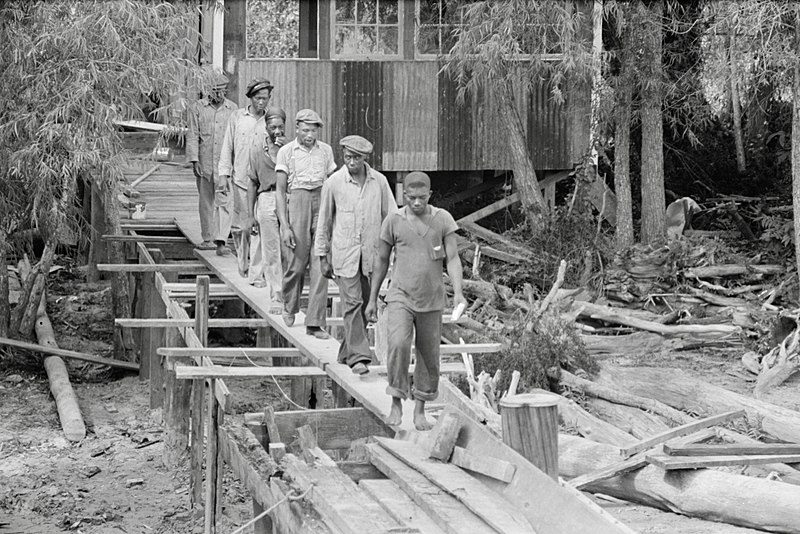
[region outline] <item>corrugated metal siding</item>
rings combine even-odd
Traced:
[[[240,68],[240,86],[245,87],[253,78],[267,78],[274,87],[270,106],[281,107],[287,114],[287,126],[290,124],[297,110],[296,91],[297,70],[295,61],[261,60],[243,61]],[[290,126],[286,128],[291,136],[293,130]]]
[[[565,169],[571,167],[571,153],[572,143],[567,131],[568,117],[566,104],[558,105],[552,100],[548,83],[543,83],[531,91],[529,101],[528,124],[528,145],[532,156],[535,169],[545,170],[554,169]]]
[[[437,72],[438,65],[434,62],[397,61],[384,63],[383,74],[384,97],[383,108],[383,170],[409,171],[414,170],[437,170],[438,125]]]
[[[334,136],[332,125],[334,120],[333,103],[333,68],[331,62],[315,61],[298,61],[296,69],[297,75],[295,88],[297,107],[291,116],[292,120],[297,110],[307,108],[317,111],[325,123],[325,127],[320,132],[319,139],[334,146],[334,152],[336,153],[336,144],[340,138]],[[290,132],[295,131],[291,128]]]
[[[437,78],[439,87],[438,96],[439,107],[438,122],[438,170],[466,170],[476,168],[473,155],[472,130],[474,107],[468,95],[463,104],[457,104],[457,83],[451,79],[449,74],[440,70]]]
[[[382,168],[383,145],[382,138],[383,114],[383,95],[382,62],[367,61],[365,62],[334,62],[335,86],[340,89],[335,106],[336,125],[333,132],[337,141],[341,136],[355,134],[360,135],[371,141],[374,147],[371,163],[378,169]],[[341,159],[340,151],[335,150],[338,164]]]

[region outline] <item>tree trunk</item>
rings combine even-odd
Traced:
[[[32,272],[30,276],[34,277],[33,282],[28,293],[27,303],[22,313],[18,329],[19,334],[23,337],[29,337],[33,331],[36,318],[38,313],[39,303],[45,291],[47,277],[53,262],[56,244],[48,239],[45,245],[42,257]]]
[[[736,44],[735,35],[732,28],[730,32],[726,38],[729,56],[729,64],[730,88],[732,110],[733,126],[738,173],[742,174],[746,172],[746,162],[744,145],[742,127],[742,119],[741,106],[737,83],[738,77],[738,70],[736,62],[735,46]]]
[[[662,39],[660,22],[663,10],[663,0],[658,0],[647,4],[639,3],[646,26],[643,30],[644,64],[645,79],[642,80],[642,107],[641,111],[642,131],[641,164],[641,188],[642,192],[641,221],[641,241],[648,244],[662,242],[666,236],[665,214],[666,203],[665,196],[663,157],[663,131],[661,78],[662,74]]]
[[[10,316],[10,291],[7,250],[6,233],[0,230],[0,337],[8,337]]]
[[[746,112],[746,123],[745,132],[747,143],[753,146],[763,147],[767,136],[767,131],[766,127],[767,119],[767,109],[774,93],[774,85],[769,77],[767,80],[757,86],[755,94],[748,102]]]
[[[666,472],[654,466],[648,466],[634,472],[593,483],[585,489],[589,491],[602,493],[623,499],[694,517],[778,532],[800,532],[800,487],[775,481],[748,477],[710,469],[685,470]],[[620,461],[619,450],[614,446],[597,443],[578,437],[561,434],[559,438],[559,462],[560,474],[565,478],[572,478],[592,472]]]
[[[791,140],[792,190],[793,206],[794,238],[796,264],[800,273],[800,62],[794,61],[793,96],[792,131]],[[800,7],[795,7],[795,33],[794,44],[796,52],[800,52]]]
[[[126,273],[119,272],[112,275],[112,290],[114,314],[115,318],[126,318],[131,317],[131,298]],[[116,182],[104,184],[102,188],[103,193],[102,200],[107,230],[112,234],[117,235],[122,233],[118,208],[117,194],[118,186]],[[136,361],[135,346],[131,330],[127,328],[116,329],[115,350],[115,357],[127,361]],[[109,262],[121,264],[125,262],[124,243],[113,240],[107,248]]]
[[[617,199],[616,210],[616,247],[623,248],[631,246],[634,242],[631,183],[630,182],[630,132],[632,92],[630,80],[630,53],[626,48],[629,44],[628,29],[624,29],[622,37],[623,56],[617,87],[617,107],[615,131],[614,182]]]
[[[632,368],[622,368],[605,366],[596,380],[601,384],[625,391],[631,394],[654,399],[680,410],[706,416],[739,409],[746,410],[748,421],[762,431],[778,439],[792,443],[800,443],[800,412],[742,395],[694,378],[679,369],[642,367]]]
[[[497,92],[502,119],[508,126],[509,149],[512,157],[514,183],[520,195],[520,199],[532,230],[536,231],[542,228],[544,215],[547,211],[547,207],[539,186],[537,177],[526,142],[525,131],[515,105],[513,95],[507,86],[501,85]]]

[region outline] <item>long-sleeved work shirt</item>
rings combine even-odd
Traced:
[[[247,188],[248,184],[247,173],[250,151],[259,137],[263,140],[266,130],[266,124],[264,115],[257,117],[251,113],[248,106],[234,111],[228,122],[221,151],[218,170],[220,176],[227,175],[232,177],[233,183],[242,188]]]
[[[363,275],[369,275],[372,271],[378,248],[381,224],[388,215],[397,211],[396,202],[391,189],[385,176],[365,163],[367,176],[363,187],[350,174],[345,164],[324,182],[321,194],[319,219],[315,240],[315,256],[331,255],[331,264],[335,275],[349,278],[355,276],[360,262]]]
[[[204,98],[197,101],[190,109],[188,115],[188,128],[186,140],[186,148],[187,162],[200,162],[201,172],[204,179],[211,180],[215,177],[229,118],[237,108],[237,104],[225,98],[219,107],[214,106],[208,99]]]
[[[301,144],[296,138],[279,149],[275,171],[281,171],[287,174],[288,188],[289,192],[294,189],[301,189],[312,190],[321,187],[329,174],[336,170],[333,152],[331,146],[321,141],[317,140],[310,149]]]

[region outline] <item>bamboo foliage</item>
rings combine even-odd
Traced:
[[[153,100],[162,119],[179,126],[187,98],[194,98],[207,82],[208,74],[197,67],[199,37],[196,32],[198,11],[187,3],[162,3],[131,0],[73,2],[65,0],[43,1],[5,1],[0,8],[0,102],[0,208],[0,244],[0,254],[19,252],[20,243],[16,236],[26,230],[35,230],[53,251],[68,228],[77,228],[80,216],[75,196],[79,180],[93,183],[107,192],[104,196],[111,201],[108,211],[116,211],[116,191],[124,158],[120,135],[113,121],[129,119],[147,120],[141,102]],[[0,308],[8,309],[8,286],[0,283]],[[38,301],[25,290],[20,307]],[[32,271],[48,272],[49,264]],[[16,317],[29,317],[30,313],[18,311]],[[35,287],[32,281],[22,285],[27,288]],[[118,222],[109,229],[119,231]]]

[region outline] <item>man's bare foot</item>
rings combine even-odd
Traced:
[[[433,427],[433,423],[430,422],[425,415],[425,405],[424,401],[417,400],[415,406],[413,417],[413,420],[415,428],[420,431],[425,431],[429,430]]]
[[[389,415],[386,422],[387,426],[400,426],[402,423],[402,400],[396,397],[392,397],[392,404]]]

